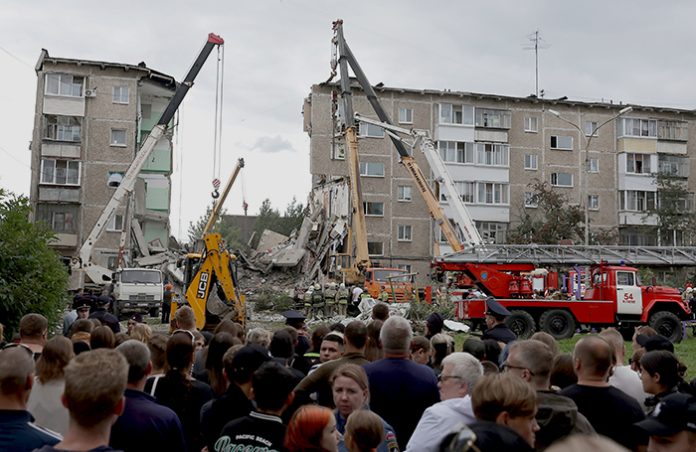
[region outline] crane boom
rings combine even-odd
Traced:
[[[202,232],[201,239],[210,232],[213,226],[218,220],[221,209],[240,171],[245,165],[244,158],[239,158],[236,166],[229,178],[225,187],[220,197],[214,205],[210,216]]]
[[[80,249],[78,257],[72,261],[73,270],[83,270],[94,283],[101,284],[109,282],[111,272],[107,269],[92,263],[92,252],[97,241],[101,236],[108,222],[126,195],[133,191],[139,173],[151,154],[157,142],[165,133],[177,110],[214,47],[224,45],[224,39],[210,32],[206,42],[184,79],[177,87],[174,95],[156,125],[144,141],[124,176],[121,182],[106,205]]]

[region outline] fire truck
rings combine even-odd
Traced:
[[[694,265],[693,256],[677,248],[659,247],[581,246],[547,245],[489,245],[479,252],[455,253],[433,259],[435,272],[453,279],[455,286],[463,286],[458,281],[472,282],[485,296],[492,296],[511,312],[505,323],[521,338],[527,338],[537,331],[544,331],[559,339],[570,338],[580,325],[597,328],[615,326],[627,337],[631,334],[634,326],[648,324],[664,336],[675,342],[682,339],[682,321],[690,318],[690,308],[677,289],[662,286],[641,284],[637,268],[629,265]],[[469,323],[474,328],[483,328],[486,308],[484,298],[467,298],[467,291],[455,292],[456,317]],[[584,275],[584,288],[579,284]],[[551,270],[563,267],[570,270]]]

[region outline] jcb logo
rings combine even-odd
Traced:
[[[204,299],[205,297],[207,287],[209,279],[209,275],[207,272],[203,272],[201,275],[199,284],[198,285],[197,298]]]
[[[631,293],[625,293],[623,299],[623,303],[635,303],[635,299],[633,294]]]

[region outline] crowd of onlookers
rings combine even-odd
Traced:
[[[675,354],[673,345],[649,327],[639,327],[633,337],[632,356],[626,356],[626,345],[619,331],[609,328],[595,335],[583,335],[570,353],[561,353],[554,338],[543,332],[523,341],[503,333],[502,340],[469,336],[456,352],[452,336],[443,331],[443,318],[436,313],[427,318],[423,334],[415,335],[410,320],[390,313],[388,304],[376,303],[369,323],[356,320],[332,325],[318,324],[308,331],[303,314],[288,310],[286,325],[271,331],[222,320],[212,332],[198,332],[193,311],[187,305],[176,310],[171,334],[156,333],[136,315],[130,318],[125,332],[102,306],[85,307],[77,303],[61,334],[48,339],[48,321],[40,314],[27,314],[20,320],[18,340],[5,344],[0,352],[0,451],[61,451],[153,450],[234,452],[239,451],[459,451],[604,450],[696,451],[696,388],[684,379],[686,368]]]

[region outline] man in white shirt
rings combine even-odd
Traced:
[[[600,336],[608,342],[614,351],[616,362],[612,374],[609,379],[609,384],[621,390],[638,401],[645,412],[645,399],[650,396],[644,392],[640,376],[628,365],[625,364],[625,344],[621,335],[615,328],[609,328],[601,331]]]
[[[441,401],[426,409],[407,445],[406,451],[418,452],[439,451],[441,441],[459,425],[472,423],[476,421],[471,403],[470,390],[483,374],[483,367],[476,358],[468,353],[457,352],[451,354],[444,358],[438,384]]]

